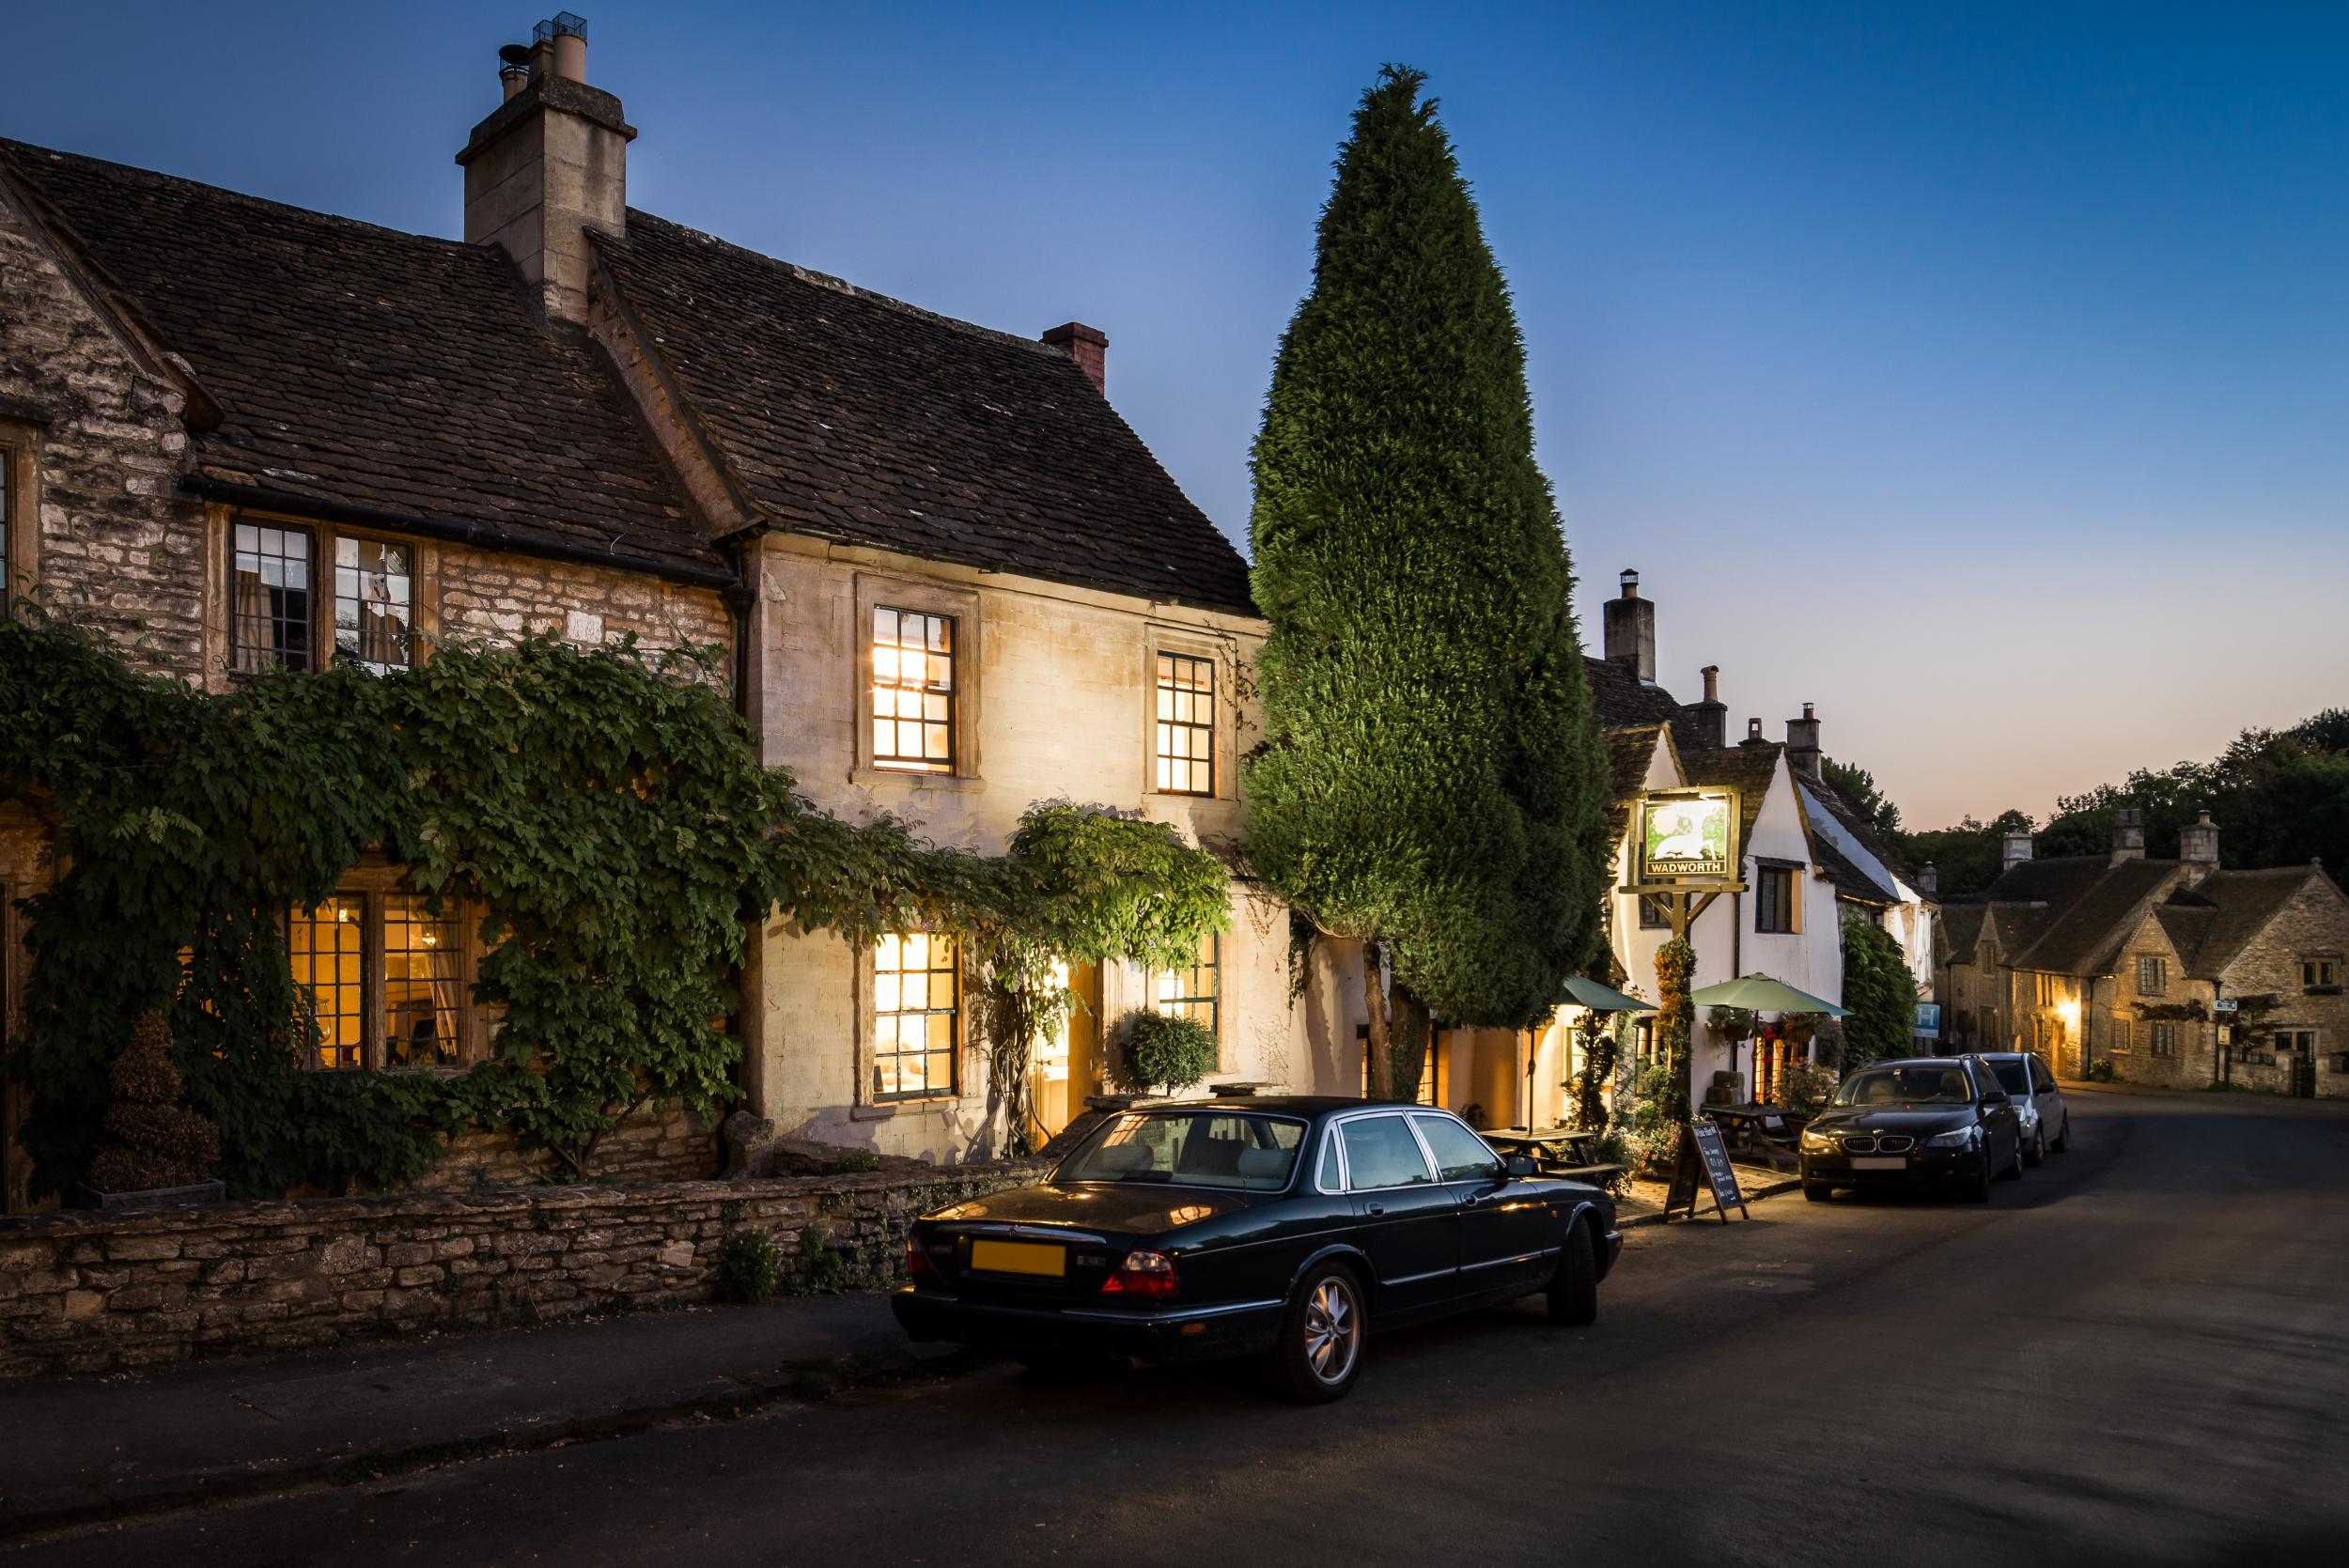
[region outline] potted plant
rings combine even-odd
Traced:
[[[1742,1042],[1752,1035],[1757,1019],[1751,1010],[1741,1007],[1723,1006],[1708,1009],[1708,1018],[1714,1032],[1723,1039],[1734,1044]]]
[[[109,1069],[113,1099],[101,1123],[108,1138],[92,1160],[88,1184],[76,1184],[70,1195],[76,1207],[101,1208],[215,1202],[225,1198],[225,1185],[210,1175],[218,1157],[218,1136],[212,1122],[181,1104],[182,1083],[169,1058],[170,1034],[162,1012],[150,1010],[134,1020],[129,1042]]]
[[[1808,1045],[1815,1033],[1819,1016],[1812,1014],[1791,1014],[1781,1018],[1781,1035],[1790,1044],[1799,1048]]]

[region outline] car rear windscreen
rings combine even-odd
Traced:
[[[1286,1188],[1301,1145],[1306,1125],[1291,1119],[1203,1110],[1194,1111],[1130,1112],[1111,1118],[1062,1163],[1053,1178],[1060,1182],[1132,1182],[1275,1191]]]

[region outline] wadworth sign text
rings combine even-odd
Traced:
[[[1735,884],[1738,866],[1738,802],[1735,793],[1724,789],[1700,788],[1649,792],[1640,798],[1638,814],[1639,832],[1632,881],[1641,889],[1700,890]]]

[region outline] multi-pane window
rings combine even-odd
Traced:
[[[412,546],[363,537],[339,536],[334,539],[334,630],[336,654],[381,672],[411,664],[413,620],[413,565]]]
[[[1449,1099],[1448,1057],[1442,1032],[1432,1032],[1428,1048],[1413,1099],[1415,1103],[1435,1108],[1444,1107]],[[1366,1098],[1371,1094],[1371,1080],[1365,1031],[1362,1031],[1365,1047],[1362,1067],[1361,1094]]]
[[[405,891],[382,894],[382,979],[383,1056],[386,1066],[453,1066],[459,1063],[459,1024],[464,998],[461,930],[451,915],[430,913],[422,895]]]
[[[1638,897],[1638,924],[1642,929],[1669,929],[1671,925],[1670,914],[1661,896],[1641,893]]]
[[[950,935],[920,932],[881,937],[876,950],[872,1095],[876,1102],[955,1094],[958,1009],[958,979],[956,939]]]
[[[1794,868],[1765,865],[1757,868],[1755,919],[1755,930],[1759,933],[1793,934],[1798,931],[1796,874]]]
[[[2177,1049],[2177,1023],[2165,1021],[2154,1021],[2147,1026],[2147,1049],[2155,1056],[2174,1057]]]
[[[1214,793],[1215,663],[1213,659],[1161,653],[1157,658],[1155,725],[1155,783],[1159,792],[1209,796]]]
[[[2137,961],[2137,991],[2139,995],[2158,996],[2166,992],[2166,959],[2157,955],[2140,955]]]
[[[2304,959],[2301,964],[2304,987],[2312,988],[2338,985],[2337,960],[2328,957]]]
[[[876,767],[935,773],[951,773],[955,766],[955,620],[951,617],[877,606],[873,613],[872,645],[873,763]]]
[[[1153,977],[1154,1007],[1164,1015],[1192,1018],[1219,1038],[1220,935],[1211,932],[1202,939],[1191,964],[1158,973]]]
[[[232,669],[248,674],[279,667],[303,671],[313,667],[313,537],[309,530],[242,519],[234,524],[230,617]]]
[[[2275,1049],[2283,1052],[2296,1054],[2314,1054],[2317,1045],[2317,1032],[2313,1031],[2278,1030],[2275,1034]]]
[[[316,908],[288,912],[287,933],[292,978],[319,1029],[319,1041],[304,1058],[304,1065],[328,1069],[454,1067],[461,1063],[470,989],[466,969],[464,929],[454,908],[433,914],[424,896],[399,884],[397,872],[381,871],[365,877],[361,888],[347,888]]]
[[[319,1035],[305,1065],[328,1069],[358,1069],[366,1065],[365,1048],[365,963],[366,900],[363,895],[338,895],[313,908],[293,911],[288,920],[288,946],[294,981],[305,996]]]
[[[2117,1016],[2112,1020],[2111,1047],[2114,1050],[2125,1052],[2132,1048],[2132,1021],[2128,1017]]]

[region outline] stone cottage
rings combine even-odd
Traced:
[[[1030,802],[1061,796],[1145,813],[1212,846],[1240,833],[1237,761],[1254,735],[1241,675],[1262,636],[1241,556],[1165,473],[1107,397],[1107,335],[1073,321],[1030,339],[949,319],[630,209],[622,104],[586,81],[584,27],[566,13],[499,70],[501,100],[462,143],[463,238],[407,234],[64,152],[0,141],[0,514],[11,599],[36,599],[114,632],[137,660],[219,691],[259,670],[428,660],[433,640],[553,630],[582,644],[711,645],[765,755],[835,813],[894,812],[940,843],[994,851]],[[755,941],[742,1017],[749,1105],[784,1131],[957,1160],[1002,1144],[950,937],[908,931],[867,952],[775,926]],[[1220,1078],[1325,1086],[1359,1072],[1345,944],[1324,944],[1304,998],[1289,1001],[1286,911],[1239,893],[1230,930],[1178,971],[1072,974],[1086,1007],[1038,1069],[1048,1130],[1103,1085],[1108,1025],[1142,1006],[1189,1013],[1218,1036]],[[319,1071],[460,1068],[487,1048],[471,993],[471,922],[429,917],[395,865],[368,866],[321,909],[288,912],[294,966],[327,1028]],[[8,982],[23,963],[13,904],[50,875],[38,829],[0,816]]]
[[[2349,1006],[2341,990],[2349,955],[2349,900],[2321,865],[2234,870],[2222,866],[2219,828],[2205,811],[2182,831],[2179,860],[2148,860],[2139,813],[2116,811],[2111,847],[2106,855],[2036,860],[2029,833],[2008,835],[2004,871],[1978,899],[1950,905],[1942,986],[1955,1040],[1970,1048],[2034,1050],[2068,1078],[2104,1062],[2123,1080],[2183,1088],[2226,1086],[2306,1095],[2349,1095]]]

